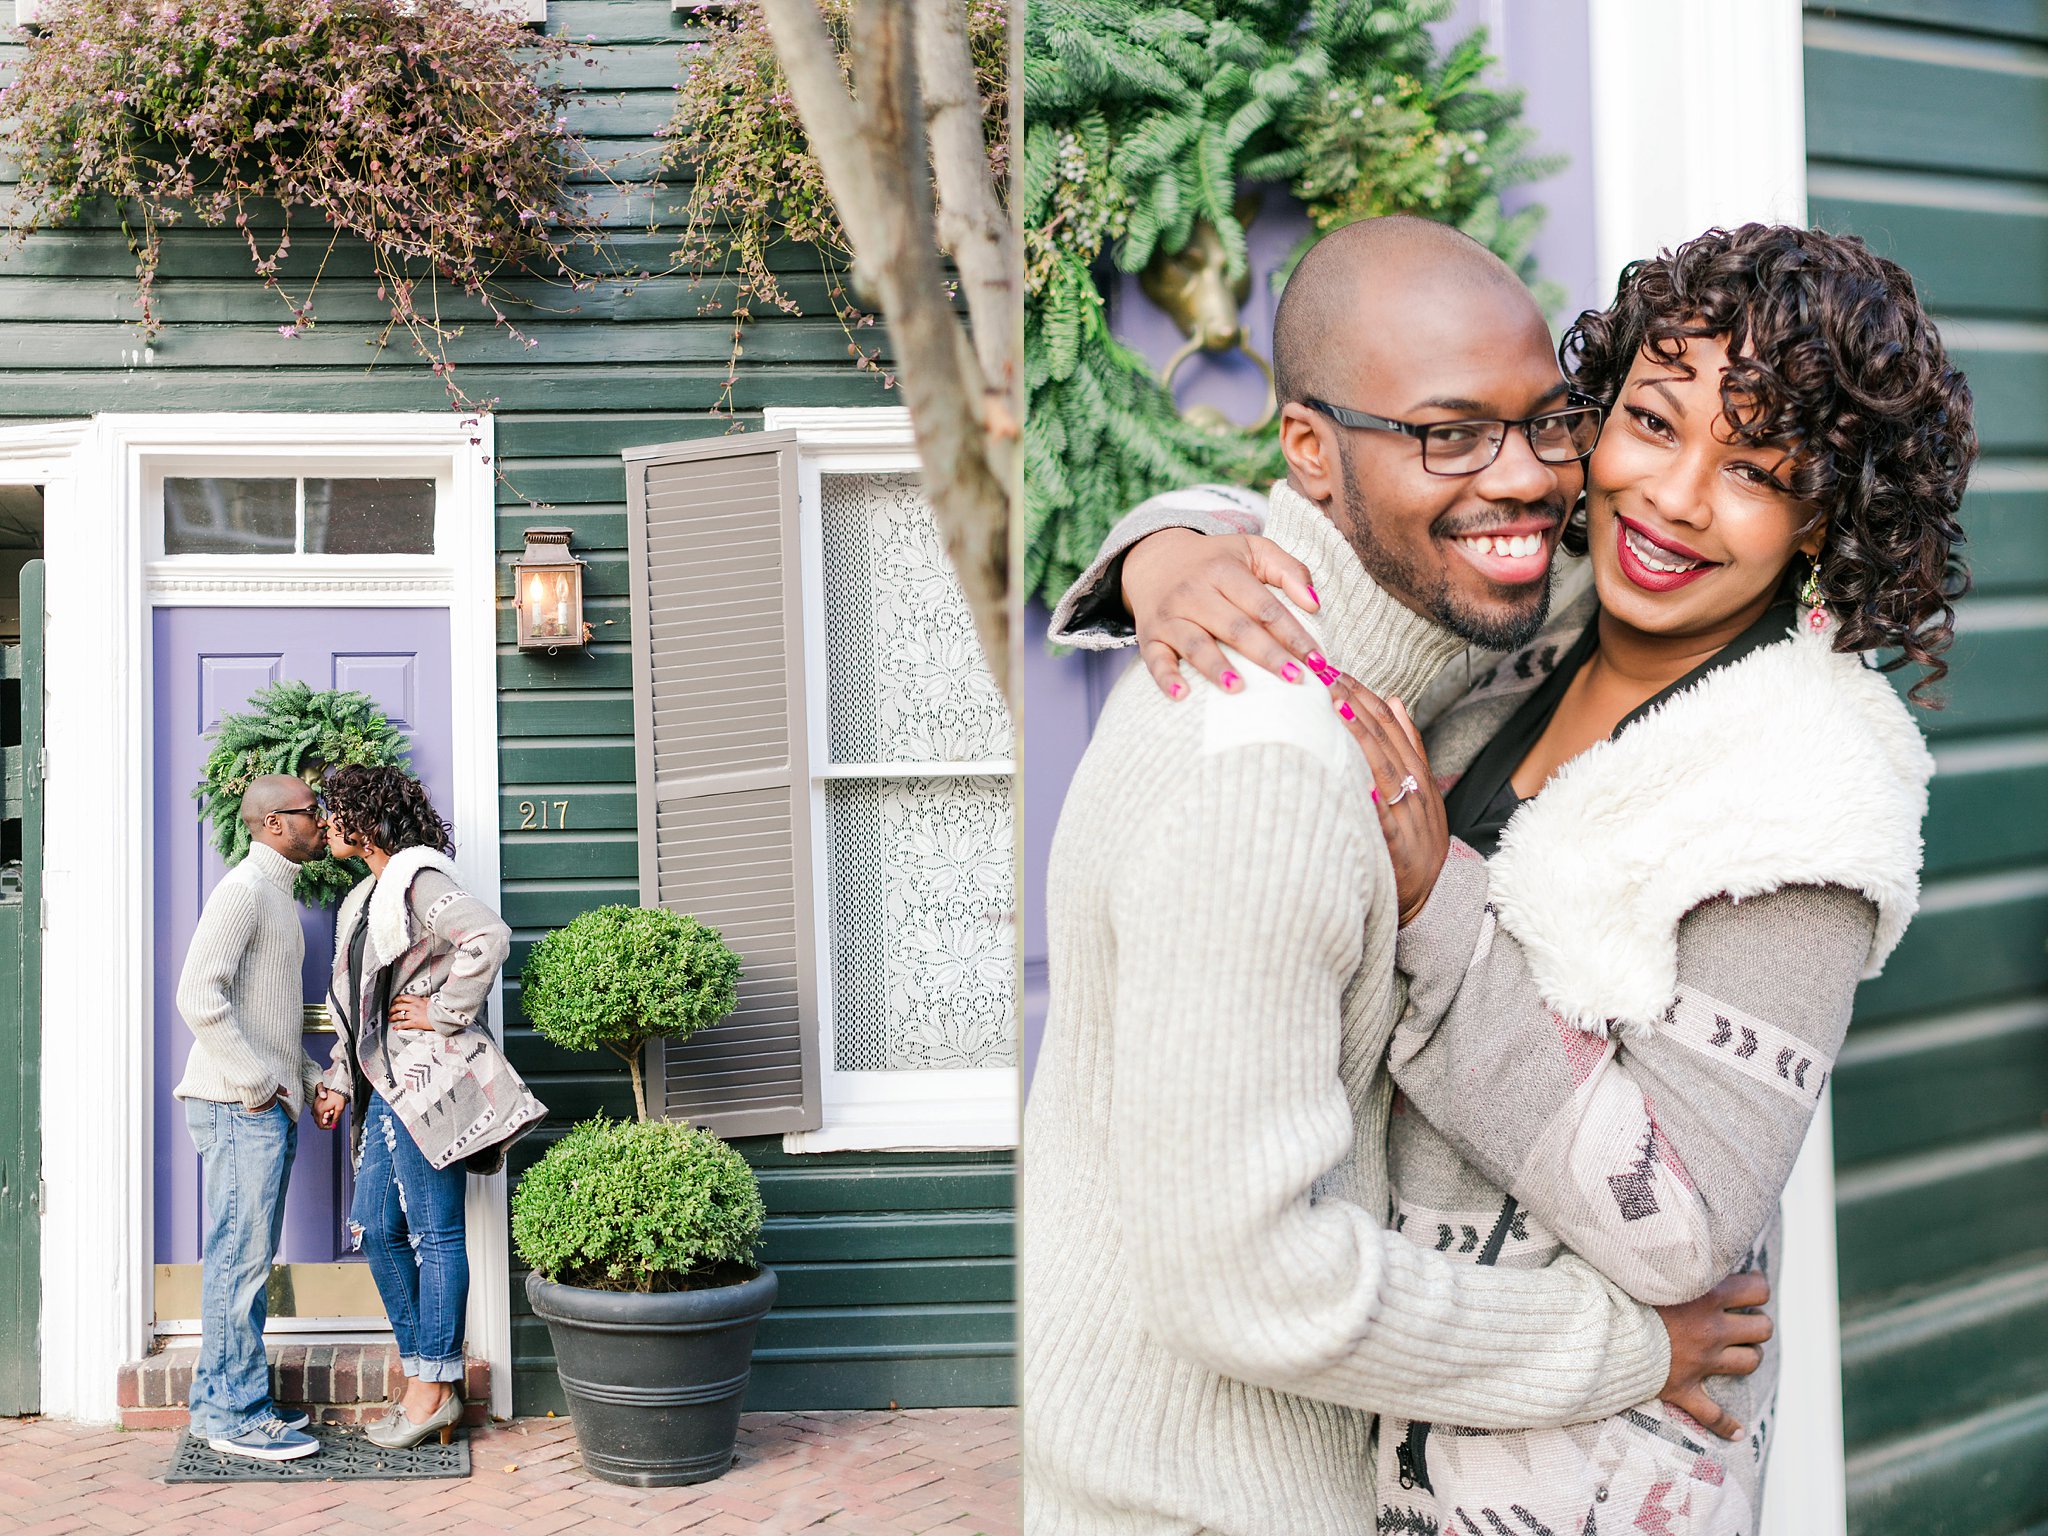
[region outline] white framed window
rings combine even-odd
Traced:
[[[767,429],[796,431],[812,826],[812,895],[816,912],[822,1128],[784,1136],[789,1151],[1011,1147],[1018,1141],[1018,1110],[1013,728],[921,489],[907,412],[895,409],[770,410]]]

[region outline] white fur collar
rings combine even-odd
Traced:
[[[452,861],[436,850],[422,846],[403,850],[390,858],[382,875],[377,879],[368,900],[369,949],[377,967],[385,966],[404,953],[413,943],[411,910],[408,898],[411,885],[423,869],[437,869],[459,885],[460,878]]]
[[[1688,910],[1721,894],[1739,900],[1790,884],[1836,884],[1863,892],[1879,909],[1865,976],[1876,975],[1917,909],[1922,823],[1933,762],[1904,704],[1881,675],[1831,648],[1832,629],[1817,635],[1800,630],[1716,671],[1610,739],[1574,758],[1509,824],[1489,868],[1492,901],[1502,924],[1518,939],[1545,1001],[1571,1024],[1593,1033],[1649,1031],[1676,995],[1676,929]]]

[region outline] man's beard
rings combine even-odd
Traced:
[[[1496,651],[1516,651],[1538,635],[1549,613],[1552,582],[1547,570],[1525,612],[1470,608],[1455,602],[1447,572],[1423,570],[1401,553],[1386,546],[1375,536],[1345,434],[1339,434],[1339,457],[1348,526],[1347,539],[1372,579],[1391,595],[1409,602],[1429,619],[1467,643]],[[1432,537],[1446,531],[1432,526]]]

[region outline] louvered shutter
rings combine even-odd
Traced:
[[[743,961],[738,1006],[732,1017],[684,1042],[657,1042],[650,1068],[665,1114],[733,1136],[813,1129],[821,1125],[810,784],[805,728],[795,433],[779,432],[627,451],[641,898],[644,904],[690,914],[718,929]]]

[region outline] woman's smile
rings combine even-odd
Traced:
[[[1697,554],[1667,537],[1659,538],[1641,523],[1617,514],[1616,525],[1618,563],[1624,575],[1638,586],[1653,592],[1668,592],[1689,584],[1719,567],[1719,563]]]

